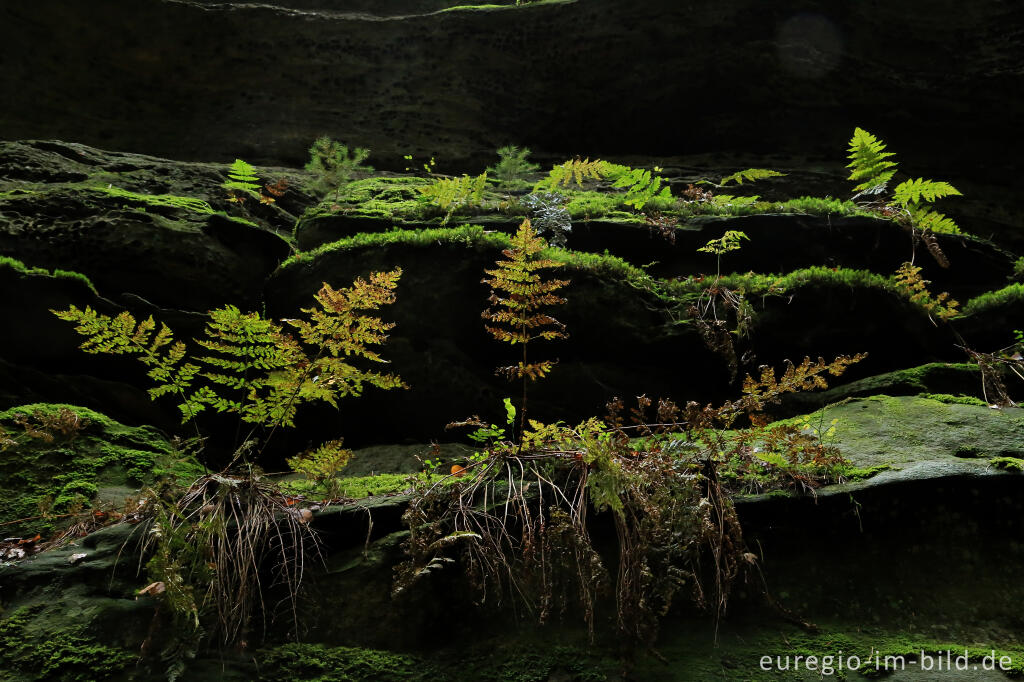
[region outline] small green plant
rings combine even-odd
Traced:
[[[960,314],[958,302],[950,297],[946,291],[934,296],[928,289],[929,280],[925,280],[921,275],[921,268],[908,262],[901,265],[894,276],[895,288],[913,304],[922,309],[934,324],[937,319],[941,321],[948,321]]]
[[[514,145],[507,145],[496,150],[501,160],[494,166],[487,169],[496,179],[500,185],[509,190],[524,189],[527,185],[525,180],[526,176],[538,170],[540,166],[526,160],[531,153],[528,148],[520,148]]]
[[[304,452],[287,460],[287,464],[292,471],[305,474],[309,480],[324,490],[328,499],[335,499],[341,495],[341,482],[336,476],[349,462],[353,454],[351,450],[344,448],[342,438],[326,442],[315,448]]]
[[[446,225],[455,211],[461,207],[468,207],[479,206],[483,199],[483,194],[487,184],[487,172],[473,177],[466,175],[456,178],[443,178],[425,187],[419,187],[418,191],[433,204],[447,212],[441,224]]]
[[[704,246],[697,249],[698,252],[714,254],[717,259],[716,274],[716,278],[720,278],[720,264],[721,256],[727,253],[738,250],[742,247],[741,241],[750,239],[743,231],[729,230],[720,238],[708,241]]]
[[[609,164],[609,179],[612,179],[612,186],[616,188],[626,188],[626,193],[623,202],[639,211],[654,199],[669,201],[673,200],[669,186],[662,186],[662,179],[649,170]],[[661,170],[655,167],[655,171]]]
[[[723,177],[716,186],[723,187],[734,181],[737,185],[741,185],[746,181],[754,181],[767,178],[776,177],[782,177],[787,174],[769,169],[752,168],[739,171]]]
[[[309,150],[310,160],[304,168],[315,175],[317,189],[325,195],[333,191],[337,200],[340,188],[352,179],[356,174],[373,172],[373,168],[362,164],[370,156],[370,150],[359,147],[351,149],[348,146],[323,135],[315,141]]]
[[[528,381],[544,377],[553,367],[553,361],[530,362],[528,358],[529,343],[533,341],[567,338],[564,325],[543,310],[547,307],[564,303],[565,299],[556,293],[570,282],[557,279],[543,280],[539,271],[561,266],[556,261],[539,257],[546,244],[532,229],[530,221],[525,219],[512,239],[510,248],[503,250],[504,260],[499,260],[495,269],[485,271],[489,277],[481,281],[491,287],[490,307],[482,313],[487,331],[496,339],[522,348],[520,361],[515,365],[499,368],[498,372],[511,380],[520,379],[522,383],[522,396],[519,408],[520,426],[518,436],[520,441],[526,425]]]
[[[854,188],[855,192],[867,194],[880,194],[896,172],[897,164],[889,159],[894,153],[887,151],[884,143],[869,132],[857,127],[850,141],[848,158],[851,162],[846,166],[852,170],[848,179],[858,183]]]
[[[605,178],[608,164],[600,159],[590,161],[589,157],[583,160],[576,158],[553,167],[548,176],[537,183],[534,187],[534,193],[546,191],[555,191],[562,187],[568,187],[573,182],[582,188],[584,180],[600,180]]]
[[[236,159],[227,171],[228,179],[221,185],[227,192],[229,201],[242,204],[249,198],[259,200],[261,195],[261,186],[254,167],[240,159]]]
[[[840,357],[828,364],[821,359],[788,366],[781,376],[766,367],[758,379],[746,377],[742,397],[716,408],[691,403],[683,408],[661,399],[651,415],[652,401],[641,396],[631,425],[624,424],[622,401],[614,400],[606,423],[593,418],[573,427],[532,421],[518,443],[502,439],[502,430],[493,426],[480,435],[488,443],[485,455],[446,480],[417,488],[404,518],[411,528],[406,547],[410,559],[396,569],[395,593],[403,591],[424,576],[460,561],[472,584],[486,597],[512,595],[543,623],[576,604],[593,634],[596,596],[608,589],[615,600],[618,630],[635,642],[651,643],[656,635],[659,619],[667,613],[677,595],[684,594],[719,617],[723,613],[732,588],[745,566],[755,566],[758,557],[745,549],[742,532],[726,483],[735,480],[738,489],[781,488],[810,490],[845,470],[838,452],[795,427],[767,430],[757,427],[744,436],[735,434],[735,423],[742,415],[752,420],[784,394],[826,386],[823,374],[838,375],[864,356]],[[615,546],[611,552],[598,552],[589,534],[588,520],[592,511],[605,511],[615,524]],[[613,566],[606,564],[609,553],[618,559]]]

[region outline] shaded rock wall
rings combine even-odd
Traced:
[[[443,167],[463,165],[512,140],[552,154],[675,154],[727,150],[832,153],[856,124],[872,129],[909,157],[929,156],[945,173],[970,166],[970,174],[999,179],[1008,163],[1019,165],[1015,129],[1022,112],[1024,6],[1002,1],[813,3],[730,0],[712,2],[571,0],[492,9],[434,12],[443,2],[368,3],[354,2],[220,3],[172,0],[78,2],[62,0],[35,4],[5,3],[0,10],[0,38],[6,46],[0,86],[7,95],[0,117],[0,135],[7,138],[55,137],[185,159],[300,161],[313,137],[323,133],[372,148],[378,165],[400,165],[402,153],[439,154]],[[977,162],[979,156],[999,160],[999,169]]]

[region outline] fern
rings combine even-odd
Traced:
[[[748,207],[758,202],[760,197],[758,195],[748,196],[739,196],[723,194],[713,195],[710,202],[714,207],[723,209],[731,207]]]
[[[440,179],[430,185],[417,188],[420,193],[438,207],[447,211],[446,215],[442,222],[442,226],[446,224],[456,209],[462,206],[480,206],[487,181],[487,171],[482,174],[474,177],[464,175],[458,178],[446,178]]]
[[[555,190],[561,186],[568,187],[573,181],[582,188],[584,180],[602,180],[609,172],[610,164],[599,159],[592,161],[588,158],[582,161],[578,158],[553,167],[548,176],[536,184],[534,188],[534,193]]]
[[[492,305],[481,314],[487,330],[496,340],[522,346],[521,360],[515,365],[497,370],[511,380],[518,378],[523,380],[519,435],[521,439],[526,423],[527,381],[544,377],[554,366],[552,361],[529,362],[527,352],[528,344],[533,340],[567,338],[564,324],[542,310],[546,307],[566,302],[556,292],[568,284],[566,280],[543,280],[539,271],[561,266],[557,261],[539,257],[545,246],[544,240],[534,232],[529,219],[525,219],[511,242],[511,247],[503,251],[506,260],[498,260],[496,269],[484,271],[490,276],[481,281],[491,287],[489,301]]]
[[[950,196],[960,196],[961,192],[947,182],[918,178],[904,181],[894,188],[891,201],[885,205],[879,202],[869,205],[884,216],[895,219],[909,229],[918,231],[924,235],[934,233],[961,234],[960,229],[952,219],[925,206],[939,199]],[[848,179],[862,181],[853,189],[860,193],[856,196],[882,194],[896,170],[896,163],[886,159],[894,154],[884,151],[886,145],[881,140],[857,127],[851,142],[848,167],[853,169]],[[943,267],[948,267],[948,261],[935,241],[925,238],[930,251]]]
[[[853,191],[870,191],[876,188],[886,185],[896,172],[897,164],[887,159],[895,155],[891,152],[884,151],[887,146],[873,135],[858,127],[854,129],[854,137],[850,140],[849,155],[850,163],[846,166],[852,170],[848,180],[859,181]]]
[[[895,202],[905,207],[918,204],[923,200],[929,202],[948,196],[960,196],[961,192],[947,182],[935,181],[919,178],[905,181],[899,184],[893,191],[893,198]]]
[[[240,159],[236,159],[228,171],[228,179],[221,186],[228,191],[229,201],[240,203],[244,201],[247,196],[256,199],[260,199],[260,185],[254,167]]]
[[[934,323],[936,318],[943,321],[947,321],[959,315],[959,303],[950,297],[946,291],[933,296],[926,286],[930,283],[921,276],[921,268],[908,262],[901,265],[894,277],[895,288],[913,304],[922,309]]]
[[[644,169],[634,169],[627,166],[620,166],[612,164],[607,164],[606,175],[614,177],[612,186],[618,188],[628,188],[623,203],[633,206],[637,210],[641,210],[650,201],[655,198],[667,200],[671,200],[672,196],[668,186],[662,187],[662,178],[652,175],[651,171]]]
[[[911,215],[915,227],[923,232],[928,232],[940,234],[961,234],[961,231],[955,221],[945,215],[924,207],[916,207],[911,210]]]
[[[765,178],[785,176],[787,174],[772,170],[752,168],[750,169],[742,170],[724,177],[719,181],[719,186],[723,187],[731,182],[735,182],[739,185],[742,185],[744,181],[754,181]]]
[[[741,231],[729,230],[721,238],[708,241],[704,246],[697,249],[698,252],[710,253],[719,256],[729,252],[737,250],[741,248],[741,240],[750,240],[747,234]]]
[[[371,274],[368,281],[358,277],[350,288],[336,289],[325,283],[315,297],[320,308],[303,309],[309,320],[284,320],[298,330],[298,339],[285,332],[282,326],[255,313],[244,313],[230,305],[210,312],[203,338],[194,341],[204,351],[186,358],[186,344],[173,341],[172,331],[164,324],[156,334],[152,317],[138,323],[128,311],[113,317],[96,313],[92,308],[51,311],[61,319],[76,323],[76,332],[87,337],[80,347],[88,353],[131,354],[150,368],[147,375],[158,385],[148,391],[153,399],[173,392],[179,397],[183,423],[205,409],[238,414],[243,422],[270,427],[293,426],[296,409],[303,403],[319,400],[337,407],[338,398],[360,394],[366,384],[387,390],[405,386],[398,376],[357,368],[350,361],[359,358],[376,363],[386,362],[370,346],[383,344],[392,325],[368,313],[393,302],[401,270]]]
[[[59,318],[76,324],[75,331],[88,338],[79,346],[84,351],[91,354],[135,355],[140,362],[150,368],[146,375],[158,385],[147,390],[152,399],[171,393],[177,394],[184,401],[180,407],[185,421],[194,415],[189,410],[185,396],[200,368],[191,362],[183,362],[186,349],[184,342],[174,342],[172,331],[163,323],[154,335],[156,324],[151,316],[140,323],[128,312],[123,312],[114,317],[98,313],[87,305],[83,311],[72,304],[67,311],[50,310]]]
[[[289,467],[292,471],[304,474],[316,484],[324,486],[329,497],[334,498],[340,495],[340,483],[336,477],[337,473],[347,465],[353,455],[351,450],[343,447],[343,439],[338,439],[325,442],[316,448],[307,451],[286,460]]]

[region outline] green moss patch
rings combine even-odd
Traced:
[[[3,430],[4,456],[0,461],[0,523],[4,523],[4,535],[13,536],[41,533],[45,535],[70,522],[70,516],[81,510],[87,510],[103,487],[137,488],[163,475],[187,477],[200,472],[195,465],[174,460],[172,445],[151,427],[132,427],[121,424],[87,408],[58,404],[30,404],[0,412],[0,426]]]
[[[95,287],[86,275],[77,272],[57,269],[51,271],[40,267],[32,267],[28,266],[21,261],[14,258],[0,255],[0,268],[8,268],[25,275],[34,275],[52,277],[58,279],[65,279],[79,282],[85,285],[89,290],[98,295],[98,293]]]
[[[964,316],[977,314],[1011,305],[1018,305],[1024,302],[1024,284],[1018,283],[1013,283],[999,290],[987,292],[969,300],[961,309]]]
[[[40,680],[70,682],[89,682],[106,679],[129,666],[137,657],[124,650],[108,646],[90,636],[85,627],[71,627],[65,630],[50,632],[40,630],[35,620],[43,609],[43,604],[19,609],[0,620],[0,680],[7,680],[25,682]]]
[[[399,682],[436,679],[436,672],[420,660],[410,656],[372,649],[348,647],[330,647],[314,644],[293,644],[280,646],[260,653],[257,657],[261,680],[292,680],[299,682]]]
[[[835,418],[834,443],[855,468],[880,471],[887,467],[902,469],[914,463],[930,461],[955,461],[968,465],[973,458],[978,460],[977,466],[984,467],[989,453],[1014,452],[1020,450],[1020,435],[1024,429],[1024,410],[1017,408],[993,410],[986,405],[969,402],[948,402],[920,396],[878,396],[850,399],[826,407],[808,417],[811,423],[830,423]],[[799,417],[785,422],[798,423],[808,418]]]
[[[456,245],[468,248],[492,250],[496,252],[511,247],[510,238],[503,233],[487,231],[480,225],[467,225],[449,228],[413,229],[400,229],[376,233],[362,233],[326,244],[315,249],[292,256],[282,263],[282,269],[309,263],[319,257],[328,254],[379,248],[395,245],[424,248],[436,245]],[[543,257],[555,260],[577,270],[619,277],[635,283],[649,281],[650,277],[643,271],[621,258],[607,254],[597,254],[571,251],[550,247],[542,252]]]
[[[1013,457],[1001,456],[992,458],[989,461],[989,465],[1003,470],[1012,471],[1020,473],[1024,473],[1024,459]]]

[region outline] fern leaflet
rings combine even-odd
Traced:
[[[914,226],[923,232],[929,232],[940,234],[961,234],[961,231],[955,221],[943,214],[925,207],[918,207],[914,206],[910,211]]]
[[[785,176],[786,174],[774,170],[766,169],[751,168],[735,172],[722,178],[718,185],[723,188],[730,182],[736,182],[737,185],[742,185],[744,181],[754,181],[765,178]]]
[[[847,179],[860,182],[855,186],[854,191],[869,190],[887,184],[896,171],[897,164],[887,159],[895,154],[885,151],[886,145],[869,132],[857,127],[850,142],[849,155],[850,163],[846,166],[851,169],[851,174]]]
[[[948,196],[958,196],[963,195],[949,183],[918,178],[905,181],[896,186],[893,192],[893,199],[905,207],[916,204],[923,200],[929,202]]]

